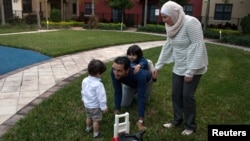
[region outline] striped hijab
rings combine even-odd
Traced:
[[[173,26],[169,26],[168,24],[165,24],[165,26],[167,33],[167,37],[172,38],[174,38],[181,28],[183,26],[185,14],[183,10],[183,7],[180,5],[172,1],[169,1],[165,3],[161,8],[161,13],[165,14],[166,15],[170,16],[174,24]]]

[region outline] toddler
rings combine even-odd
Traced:
[[[102,62],[103,61],[92,59],[88,65],[88,71],[89,75],[87,77],[83,79],[82,84],[82,91],[81,89],[82,100],[85,108],[86,114],[86,132],[90,132],[93,127],[94,133],[93,137],[96,138],[100,136],[99,127],[99,123],[102,119],[102,113],[106,113],[107,111],[107,101],[106,92],[103,84],[101,81],[101,75],[106,71],[106,67],[104,63]]]

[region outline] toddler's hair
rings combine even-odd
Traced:
[[[101,74],[106,71],[106,66],[102,61],[94,59],[93,59],[89,62],[88,67],[88,73],[91,75],[95,75],[99,73],[100,74]]]
[[[134,45],[130,46],[127,50],[127,55],[137,55],[137,58],[141,58],[143,55],[142,49],[137,45]]]

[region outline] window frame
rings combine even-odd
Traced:
[[[193,14],[193,4],[185,4],[183,7],[183,9],[186,15],[188,15],[192,16]]]
[[[85,5],[85,15],[91,15],[92,13],[92,3],[90,3],[86,2]]]
[[[23,5],[23,13],[32,13],[32,0],[23,0],[22,7]]]
[[[216,4],[215,7],[214,16],[214,20],[223,20],[230,21],[231,19],[232,12],[233,6],[233,4]]]

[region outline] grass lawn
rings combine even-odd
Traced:
[[[149,41],[163,40],[167,37],[158,36],[147,34],[136,33],[126,32],[113,31],[91,30],[61,30],[59,31],[40,33],[15,35],[1,36],[0,41],[0,45],[28,49],[36,51],[51,57],[55,57],[63,55],[97,48],[123,44],[129,43]]]
[[[197,120],[198,128],[196,133],[190,136],[186,137],[180,135],[184,125],[177,128],[169,129],[162,128],[163,123],[168,122],[173,119],[171,96],[171,80],[172,64],[166,65],[159,71],[159,77],[153,86],[153,92],[150,103],[147,106],[145,121],[147,127],[147,131],[144,135],[144,141],[203,141],[207,140],[207,126],[210,124],[250,124],[250,114],[249,110],[250,104],[249,100],[250,96],[249,88],[250,84],[250,77],[249,73],[250,67],[249,52],[217,45],[210,44],[206,44],[207,46],[209,61],[208,72],[201,78],[201,82],[196,92],[197,112]],[[1,138],[1,141],[64,141],[93,141],[92,133],[85,133],[85,115],[80,92],[82,79],[88,74],[84,74],[54,94],[32,110],[26,117],[22,119]],[[97,139],[99,141],[108,141],[112,140],[114,119],[113,109],[114,105],[113,96],[113,90],[110,75],[110,70],[112,62],[106,64],[108,69],[104,74],[102,79],[107,91],[109,112],[103,116],[103,120],[100,124],[100,129],[103,134],[101,138]],[[136,100],[130,108],[122,109],[122,112],[130,112],[131,133],[139,132],[135,124],[137,120],[137,107]],[[149,49],[144,51],[144,56],[156,63],[161,47]],[[115,39],[124,38],[117,35]],[[74,31],[64,31],[72,34]],[[69,48],[69,53],[74,52]],[[97,39],[98,44],[102,43]],[[1,44],[4,39],[0,39]],[[63,52],[67,52],[65,47]],[[50,35],[50,32],[45,35]],[[62,34],[65,32],[58,32]],[[68,42],[74,42],[70,40]]]
[[[1,27],[0,25],[0,34],[11,33],[22,32],[33,31],[37,31],[38,30],[37,27],[33,26],[28,27],[25,25],[21,26],[23,25],[17,26],[15,26],[6,25],[6,27]],[[9,28],[7,27],[9,26]]]

